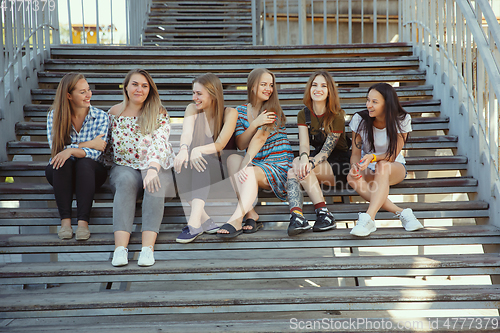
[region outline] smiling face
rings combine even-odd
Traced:
[[[71,93],[67,93],[67,97],[70,102],[72,109],[83,108],[88,108],[90,105],[90,100],[92,96],[92,93],[90,89],[89,85],[85,79],[80,79],[76,84],[74,88]]]
[[[324,76],[322,75],[317,75],[314,79],[311,85],[310,91],[311,97],[312,100],[316,102],[321,102],[326,100],[328,96],[328,88],[326,80]]]
[[[385,116],[385,100],[383,96],[376,90],[375,89],[371,89],[368,94],[366,104],[366,106],[369,112],[369,116],[373,118],[377,117],[378,118],[386,117]]]
[[[196,106],[197,110],[210,109],[208,108],[212,107],[213,102],[212,98],[207,90],[201,83],[197,82],[196,81],[193,85],[193,90],[192,99]]]
[[[140,105],[144,103],[147,98],[149,94],[150,86],[148,81],[144,75],[136,73],[132,75],[126,89],[128,97],[131,103]]]
[[[268,73],[263,73],[265,74],[262,74],[258,82],[256,87],[254,89],[254,93],[255,91],[257,101],[262,103],[263,102],[268,101],[274,90],[274,84],[272,75]]]

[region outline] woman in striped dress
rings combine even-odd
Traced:
[[[227,223],[220,228],[217,235],[222,238],[233,238],[243,233],[253,233],[262,227],[262,223],[258,221],[259,216],[253,208],[259,189],[272,190],[279,199],[286,201],[286,188],[287,174],[293,160],[292,150],[286,134],[285,124],[286,118],[279,103],[278,94],[275,88],[275,75],[265,68],[257,68],[250,73],[247,81],[248,103],[237,107],[238,117],[236,128],[236,143],[240,150],[246,149],[246,155],[243,157],[237,154],[231,155],[228,159],[228,167],[230,174],[234,175],[233,183],[239,195],[239,205]],[[246,215],[246,220],[243,226],[243,219]]]

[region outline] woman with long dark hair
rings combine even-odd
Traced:
[[[395,214],[401,221],[404,228],[409,232],[423,228],[422,224],[417,220],[410,208],[403,209],[396,205],[388,198],[390,186],[400,183],[407,176],[405,161],[401,151],[408,138],[408,133],[412,131],[411,124],[411,117],[400,105],[396,91],[392,86],[386,83],[378,83],[371,86],[368,91],[366,104],[367,110],[356,113],[350,123],[353,138],[352,147],[351,167],[348,177],[348,182],[357,192],[360,196],[369,202],[369,207],[366,213],[360,213],[355,226],[350,233],[357,236],[366,236],[376,230],[375,217],[380,208],[384,209]]]
[[[108,173],[101,161],[101,154],[106,146],[106,137],[109,123],[107,114],[103,111],[94,107],[90,103],[92,92],[83,74],[75,73],[68,73],[63,77],[58,86],[55,98],[47,117],[47,136],[51,151],[51,159],[45,170],[46,178],[53,187],[55,197],[61,220],[61,227],[58,233],[59,239],[71,239],[73,235],[71,220],[73,192],[76,196],[78,225],[75,236],[76,240],[87,240],[90,236],[88,225],[95,190],[105,182]]]

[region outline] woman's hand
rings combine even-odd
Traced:
[[[174,171],[175,169],[176,173],[180,173],[183,165],[184,165],[185,168],[187,168],[189,156],[187,149],[181,149],[177,155],[174,160]]]
[[[241,170],[236,173],[236,178],[241,182],[239,183],[244,183],[248,178],[248,169],[247,171],[248,165],[245,165]]]
[[[276,114],[273,112],[269,112],[266,110],[264,110],[259,116],[252,121],[252,125],[253,123],[257,129],[259,127],[261,126],[274,123],[274,122],[276,119]]]
[[[354,179],[359,179],[363,176],[359,173],[359,165],[355,163],[353,164],[351,164],[351,169],[350,167],[349,175]]]
[[[358,164],[359,167],[359,171],[362,171],[366,169],[371,162],[373,158],[374,155],[372,154],[365,154],[361,159]]]
[[[103,138],[105,135],[106,134],[101,134],[97,136],[97,137],[90,141],[90,148],[92,148],[96,150],[103,151],[105,150],[107,143]]]
[[[64,150],[55,155],[52,159],[50,163],[53,167],[53,169],[58,169],[64,165],[67,159],[71,157],[72,155],[72,148],[68,148]]]
[[[206,170],[207,161],[204,159],[199,147],[197,147],[192,149],[190,159],[191,169],[194,167],[198,172],[202,172]]]
[[[143,181],[143,189],[144,189],[151,193],[158,192],[161,187],[161,185],[160,180],[158,176],[158,172],[154,169],[148,169],[145,177]]]
[[[296,162],[294,160],[293,166],[293,170],[299,180],[302,180],[306,178],[310,173],[312,169],[311,168],[311,163],[310,163],[307,155],[303,154],[300,159]]]

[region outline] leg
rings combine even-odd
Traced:
[[[239,202],[239,206],[230,218],[228,223],[232,225],[237,230],[242,229],[242,224],[243,218],[252,208],[258,193],[258,188],[260,187],[270,189],[267,179],[263,170],[258,167],[252,166],[247,168],[248,172],[248,179],[242,184],[237,180],[233,180],[237,185],[237,189],[240,194]],[[217,233],[228,233],[226,230],[220,229]]]
[[[76,234],[76,240],[87,240],[90,236],[88,226],[95,190],[105,182],[108,173],[102,164],[89,158],[81,158],[76,161],[75,168],[76,176],[75,189],[77,204],[78,226]]]
[[[239,171],[239,168],[244,157],[238,154],[234,154],[229,156],[227,164],[232,185],[239,198],[241,196],[240,192],[241,184],[237,184],[238,180],[234,179],[234,175]],[[254,209],[252,204],[251,207],[246,213],[246,218],[255,220],[256,222],[260,217]],[[264,175],[265,184],[263,181],[261,186],[264,188],[269,188],[265,174]],[[242,203],[240,199],[239,205]],[[257,195],[254,196],[257,198]],[[232,221],[232,219],[229,220]]]
[[[349,185],[354,188],[361,197],[371,203],[367,212],[373,220],[380,207],[392,213],[403,210],[388,199],[389,190],[389,186],[399,183],[405,178],[406,171],[403,165],[398,162],[379,161],[376,166],[376,170],[374,174],[368,170],[364,170],[360,179],[355,179],[349,176],[348,177]]]
[[[71,226],[71,209],[74,190],[75,176],[74,168],[76,162],[72,159],[68,159],[60,169],[53,169],[52,165],[48,164],[45,171],[46,177],[48,181],[54,188],[54,194],[61,220],[65,222],[63,226]]]
[[[45,171],[46,177],[49,183],[53,186],[55,198],[61,220],[61,227],[58,233],[59,238],[64,239],[71,239],[73,236],[73,231],[71,227],[71,222],[72,204],[75,179],[74,167],[75,161],[72,159],[68,159],[62,167],[58,169],[53,169],[52,165],[48,164]]]
[[[120,246],[127,247],[132,230],[135,213],[136,202],[138,193],[142,193],[142,178],[139,171],[132,168],[114,164],[110,173],[110,183],[114,188],[113,213],[113,227],[115,235],[115,248]]]

